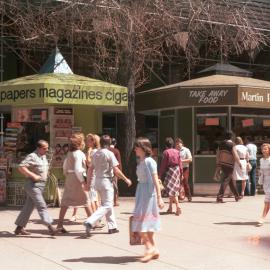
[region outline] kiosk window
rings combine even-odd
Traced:
[[[250,136],[254,141],[254,143],[258,146],[256,147],[260,147],[262,143],[270,143],[270,118],[268,115],[262,116],[264,115],[232,115],[232,129],[238,137],[239,136],[243,138],[241,139],[245,139],[246,136]]]
[[[211,155],[215,154],[219,143],[222,139],[223,134],[227,127],[227,114],[197,114],[196,119],[196,139],[195,143],[196,147],[196,154],[207,155]]]

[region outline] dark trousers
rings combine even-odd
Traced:
[[[249,161],[252,166],[252,168],[250,172],[249,173],[250,189],[251,190],[247,190],[246,188],[246,193],[251,196],[254,196],[256,193],[256,172],[257,164],[256,160],[251,160]]]
[[[233,168],[222,166],[221,165],[222,176],[221,183],[218,195],[217,196],[218,199],[222,199],[224,196],[224,194],[228,185],[230,185],[229,186],[235,197],[236,198],[240,197],[239,196],[236,186],[235,181],[232,180]]]
[[[191,197],[191,195],[189,183],[189,168],[183,168],[183,181],[182,181],[185,193],[185,196],[189,198]]]

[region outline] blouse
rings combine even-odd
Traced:
[[[161,178],[169,167],[172,167],[179,166],[181,174],[182,174],[183,170],[182,165],[181,158],[179,154],[179,151],[173,148],[169,148],[164,151],[163,154],[161,165],[159,173],[159,178]]]

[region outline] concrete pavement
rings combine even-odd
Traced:
[[[119,234],[108,235],[106,226],[104,230],[98,231],[89,239],[84,238],[84,229],[82,225],[85,215],[83,208],[78,210],[79,220],[75,222],[67,222],[65,228],[69,230],[69,234],[52,237],[47,234],[47,230],[39,221],[36,210],[33,214],[27,230],[31,232],[31,236],[14,236],[13,232],[15,227],[13,224],[20,209],[8,208],[0,208],[0,269],[7,270],[27,270],[31,269],[42,270],[55,270],[70,269],[74,270],[91,269],[97,270],[110,269],[148,269],[163,270],[169,269],[210,270],[214,269],[223,270],[251,270],[255,269],[264,270],[270,270],[270,215],[263,227],[256,227],[256,220],[260,217],[263,207],[264,195],[259,195],[255,197],[245,197],[242,201],[235,203],[233,198],[224,198],[225,204],[217,204],[214,197],[195,197],[191,203],[185,202],[181,205],[184,214],[180,216],[162,214],[162,231],[157,234],[157,240],[161,254],[160,259],[143,264],[138,261],[138,256],[143,255],[143,246],[130,246],[128,242],[128,218],[134,206],[134,198],[121,198],[119,207],[115,208],[120,232]],[[52,216],[57,219],[59,211],[58,207],[49,209]],[[72,210],[68,210],[66,218],[70,218]],[[167,203],[162,213],[166,211]]]

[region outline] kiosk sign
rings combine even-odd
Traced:
[[[115,89],[111,88],[102,89],[97,86],[97,89],[82,87],[79,85],[75,85],[72,87],[68,86],[64,86],[60,87],[55,85],[47,85],[47,87],[23,88],[5,87],[7,88],[0,91],[0,104],[7,105],[51,104],[72,104],[114,106],[127,106],[128,100],[128,96],[127,89],[124,87]]]

